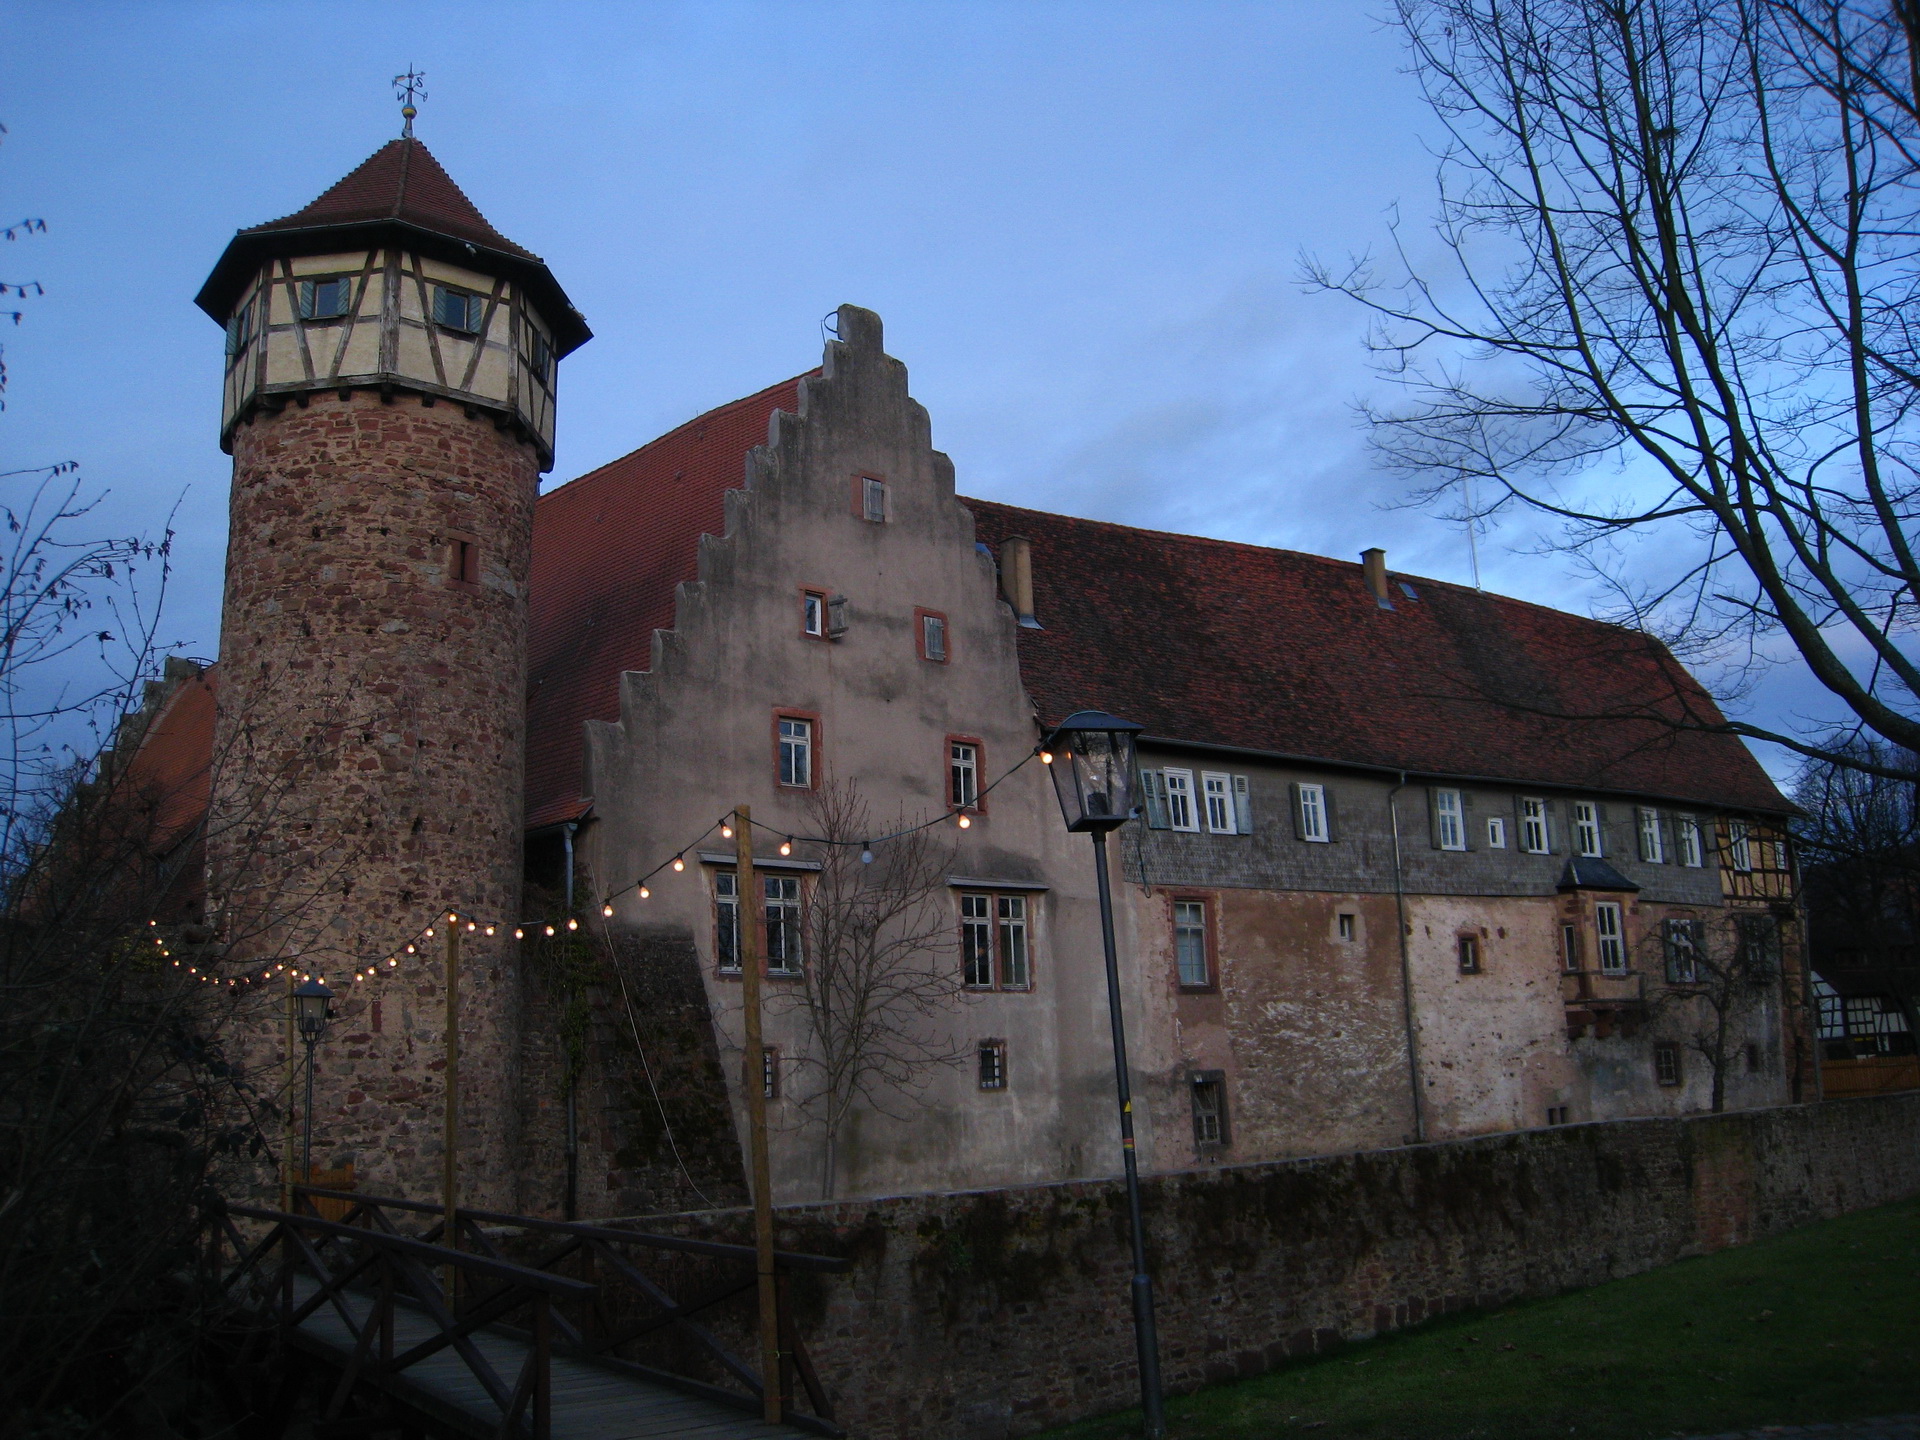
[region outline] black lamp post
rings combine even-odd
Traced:
[[[1103,712],[1082,710],[1066,718],[1042,746],[1069,833],[1090,833],[1095,847],[1097,880],[1134,1271],[1131,1285],[1145,1433],[1152,1440],[1165,1436],[1152,1284],[1146,1264],[1132,1111],[1106,849],[1106,833],[1126,823],[1135,812],[1137,787],[1136,738],[1144,727]]]
[[[318,978],[309,978],[294,988],[295,1023],[306,1048],[306,1099],[304,1117],[303,1161],[300,1184],[311,1182],[311,1153],[314,1076],[314,1049],[326,1030],[330,1015],[329,1006],[334,993]]]

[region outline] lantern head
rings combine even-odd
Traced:
[[[334,993],[320,980],[311,978],[297,985],[293,992],[296,1014],[296,1024],[302,1037],[309,1042],[317,1042],[325,1031],[329,1018],[329,1005]]]
[[[1136,738],[1144,727],[1104,712],[1087,710],[1068,716],[1042,745],[1054,757],[1048,767],[1069,832],[1103,832],[1117,828],[1132,818],[1137,801]]]

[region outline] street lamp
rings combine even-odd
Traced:
[[[311,1165],[312,1118],[314,1079],[314,1048],[324,1034],[329,1020],[329,1006],[334,993],[320,980],[311,977],[295,987],[292,993],[295,1011],[295,1023],[306,1049],[306,1099],[304,1117],[303,1161],[300,1184],[310,1183],[312,1174]]]
[[[1130,1091],[1106,849],[1106,833],[1126,823],[1135,814],[1137,785],[1136,738],[1144,727],[1100,711],[1080,711],[1066,718],[1043,745],[1042,758],[1048,763],[1068,832],[1091,834],[1096,854],[1096,869],[1134,1272],[1131,1285],[1145,1434],[1151,1440],[1165,1435],[1152,1285],[1146,1263]]]

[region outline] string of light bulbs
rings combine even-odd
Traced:
[[[469,915],[452,908],[427,925],[371,963],[355,962],[352,983],[356,984],[398,971],[404,957],[420,955],[423,943],[434,939],[442,926],[464,926],[465,932],[490,938],[509,928],[515,942],[524,941],[530,932],[543,932],[546,939],[557,938],[561,931],[578,933],[581,918],[569,913],[564,920],[523,920],[510,924]],[[874,862],[873,846],[897,840],[951,820],[962,830],[972,827],[972,811],[990,793],[1035,759],[1049,766],[1055,757],[1040,744],[977,793],[970,807],[857,841],[786,831],[758,820],[751,821],[755,828],[780,838],[779,855],[790,856],[796,844],[837,848],[860,847],[862,863]],[[199,983],[224,985],[233,993],[280,979],[325,981],[321,973],[284,960],[262,968],[257,977],[250,966],[243,975],[222,975],[174,956],[165,935],[155,934],[152,939],[162,956]],[[604,894],[599,907],[603,919],[615,917],[614,899],[633,891],[642,901],[652,897],[648,882],[664,871],[685,872],[687,855],[717,829],[722,839],[734,839],[734,812],[730,810],[637,879]],[[149,927],[159,930],[158,919],[149,919]]]

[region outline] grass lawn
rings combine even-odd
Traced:
[[[1322,1440],[1515,1440],[1576,1435],[1594,1440],[1633,1440],[1920,1411],[1920,1203],[1908,1202],[1842,1218],[1575,1293],[1442,1319],[1244,1381],[1214,1386],[1169,1403],[1169,1433],[1180,1440],[1278,1440],[1300,1434]],[[1052,1431],[1048,1440],[1104,1440],[1138,1434],[1138,1411]]]

